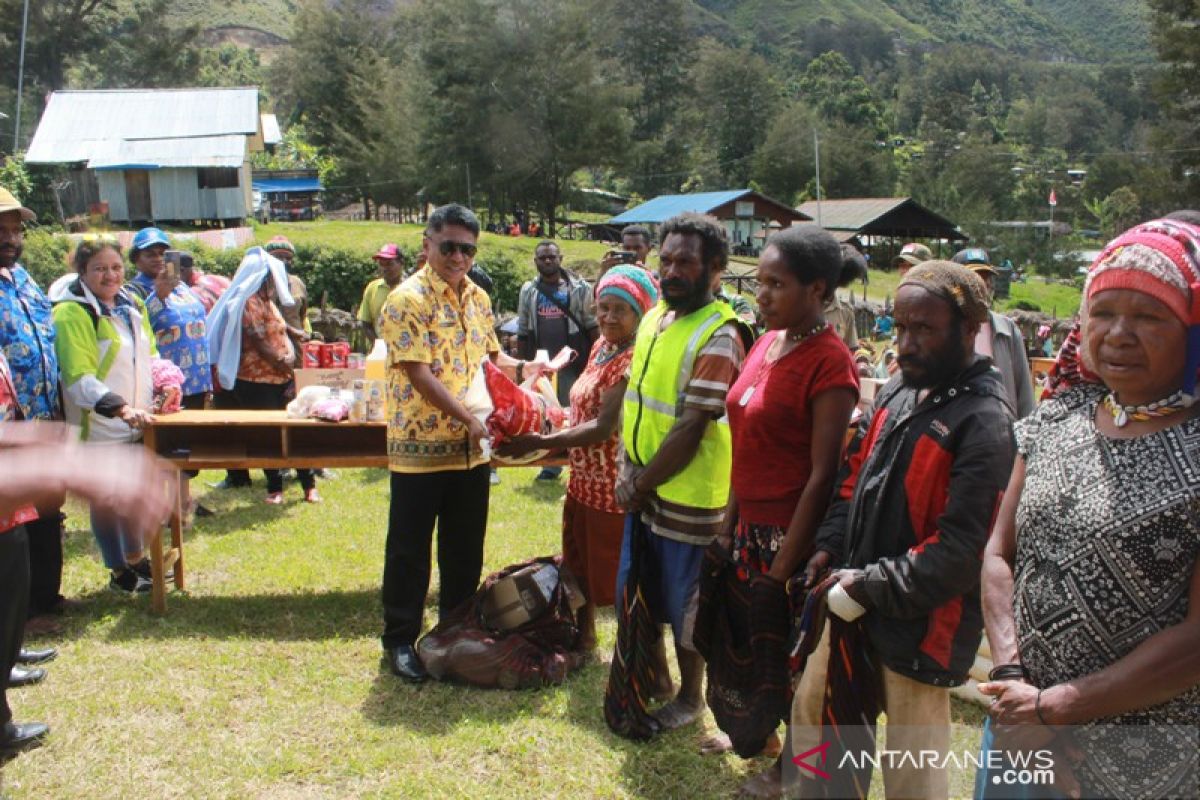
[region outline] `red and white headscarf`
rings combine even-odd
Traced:
[[[1133,227],[1108,244],[1090,268],[1085,284],[1079,320],[1086,318],[1088,301],[1095,293],[1111,289],[1129,289],[1147,294],[1165,305],[1187,328],[1186,368],[1182,390],[1194,395],[1200,370],[1200,228],[1177,220],[1159,219]],[[1099,383],[1099,378],[1087,368],[1082,357],[1081,323],[1077,321],[1066,339],[1046,380],[1043,400],[1082,382]]]

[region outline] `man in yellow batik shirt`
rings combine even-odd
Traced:
[[[518,374],[525,364],[500,353],[488,294],[467,278],[475,257],[480,226],[474,212],[453,203],[436,209],[429,217],[422,246],[427,263],[388,295],[378,322],[388,350],[388,450],[391,479],[391,497],[382,589],[385,659],[394,674],[414,682],[428,677],[413,647],[422,629],[422,614],[430,578],[431,541],[435,521],[438,527],[438,560],[440,576],[439,617],[443,616],[474,594],[480,579],[489,497],[489,463],[481,445],[488,432],[463,404],[474,374],[486,357]]]

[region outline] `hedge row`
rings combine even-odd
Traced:
[[[318,306],[326,293],[329,307],[352,311],[358,307],[365,285],[379,274],[374,260],[361,253],[334,247],[300,244],[297,248],[294,271],[306,283],[311,305]],[[42,287],[46,287],[69,268],[71,246],[68,237],[34,229],[26,235],[22,263]],[[498,312],[515,311],[520,286],[526,276],[510,256],[502,252],[490,252],[480,251],[477,261],[488,273],[495,283],[494,302]],[[193,253],[197,264],[202,270],[231,277],[236,272],[244,252],[237,249],[215,250],[190,241],[180,245]],[[415,263],[415,251],[403,248],[411,263]]]

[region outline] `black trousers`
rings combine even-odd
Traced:
[[[214,389],[213,405],[215,409],[227,410],[236,409],[240,407],[235,393],[216,385]],[[234,486],[251,486],[251,480],[248,470],[226,470],[226,482]]]
[[[443,617],[475,593],[481,576],[490,487],[490,470],[486,464],[471,469],[418,474],[391,473],[390,509],[382,589],[384,616],[383,646],[388,649],[415,642],[421,631],[424,606],[430,582],[432,537],[435,521],[438,529],[438,567],[440,576],[439,617]]]
[[[0,533],[0,726],[8,723],[13,718],[6,696],[7,679],[22,646],[24,629],[28,611],[30,575],[28,538],[24,526],[19,526],[7,532]]]
[[[275,384],[251,382],[237,379],[233,393],[238,408],[247,409],[275,410],[285,408],[287,404],[285,396],[290,384]],[[274,493],[283,491],[283,482],[280,470],[272,469],[263,469],[267,482],[267,493]],[[297,477],[303,489],[307,491],[315,485],[315,477],[310,469],[296,469]],[[248,471],[232,471],[228,473],[235,483],[240,483],[240,476],[245,476],[245,483],[250,484]],[[234,478],[235,473],[239,473],[239,477]]]
[[[29,593],[28,614],[34,616],[54,611],[62,597],[60,593],[63,564],[63,541],[62,524],[63,516],[59,508],[39,510],[40,518],[25,525],[28,547],[29,577]]]

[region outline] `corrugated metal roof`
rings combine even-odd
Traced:
[[[690,212],[705,213],[741,197],[753,191],[748,189],[743,189],[702,193],[659,196],[608,220],[610,224],[632,224],[636,223],[655,224],[663,222],[679,214]]]
[[[139,140],[113,140],[96,143],[94,154],[87,162],[88,167],[94,169],[110,169],[124,167],[161,167],[165,168],[194,167],[239,167],[245,161],[246,139],[243,135]]]
[[[282,143],[282,134],[275,114],[261,114],[261,121],[263,136],[263,141],[265,145],[272,145]]]
[[[323,187],[318,178],[306,178],[288,178],[254,179],[252,183],[252,188],[257,191],[268,192],[288,193],[315,192],[323,191]]]
[[[832,232],[858,233],[873,236],[936,238],[962,240],[966,238],[949,219],[921,205],[909,197],[859,198],[822,201],[819,225]],[[817,202],[811,201],[800,206],[799,210],[817,220]]]
[[[257,88],[203,88],[199,89],[173,89],[58,91],[51,94],[26,156],[28,163],[65,163],[82,162],[111,153],[112,142],[142,140],[188,139],[199,137],[249,136],[256,134],[260,125]]]
[[[824,200],[820,202],[820,223],[823,228],[833,230],[857,231],[908,201],[907,196],[893,198],[864,198],[833,200]],[[799,206],[798,210],[806,214],[814,220],[818,219],[818,202],[810,201]]]

